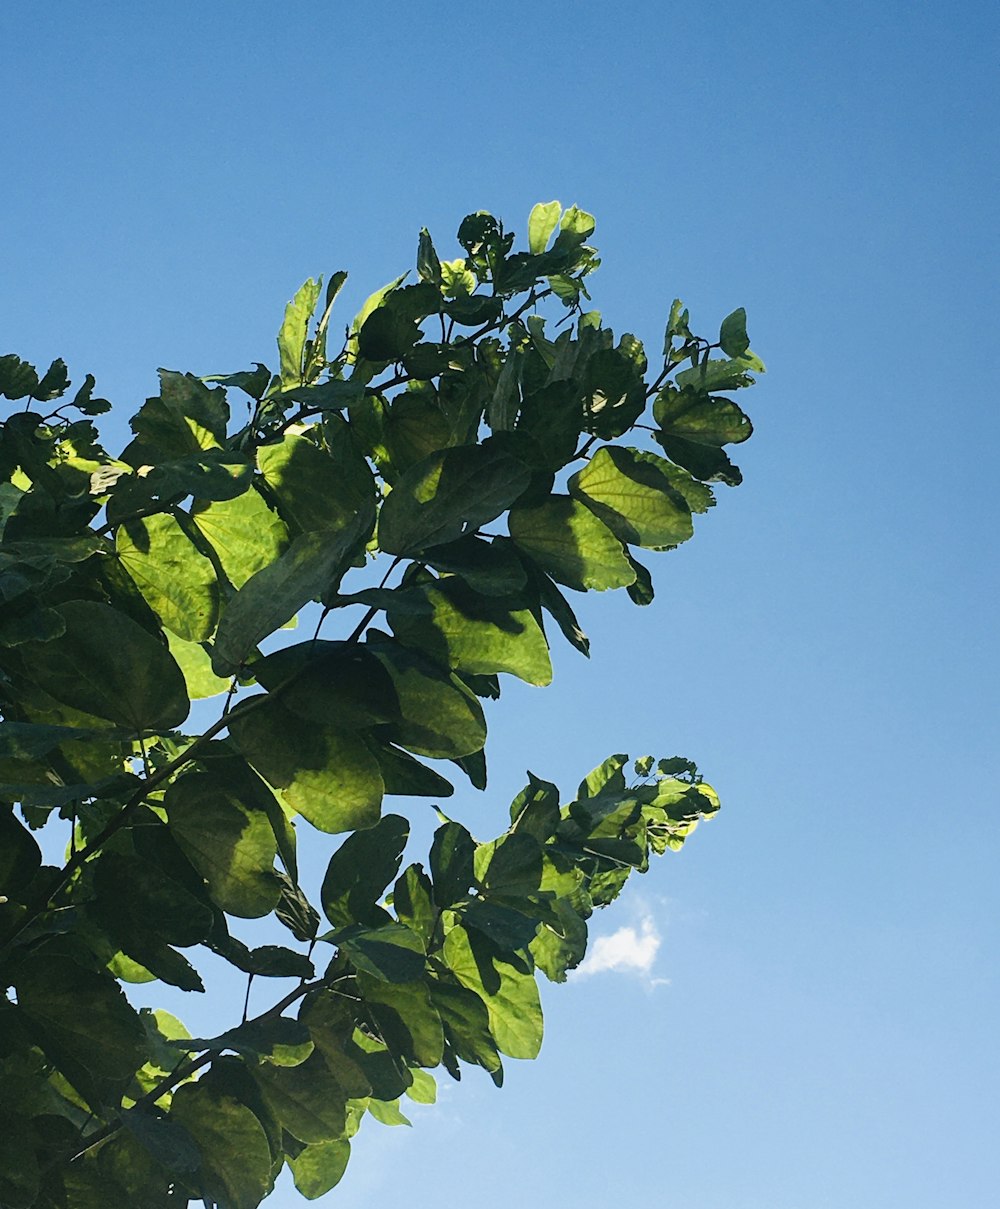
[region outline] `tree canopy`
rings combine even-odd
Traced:
[[[89,374],[74,394],[61,359],[42,373],[15,355],[0,357],[0,396],[12,403],[0,429],[0,968],[0,1205],[5,1209],[101,1209],[113,1199],[155,1208],[198,1201],[234,1209],[258,1206],[286,1163],[305,1197],[320,1197],[340,1180],[362,1118],[402,1123],[401,1099],[434,1100],[433,1068],[482,1067],[499,1087],[505,1058],[534,1058],[543,1038],[536,973],[560,983],[585,955],[588,919],[655,855],[677,849],[719,800],[688,759],[610,756],[569,795],[530,772],[502,835],[482,842],[443,810],[425,861],[407,859],[408,818],[385,809],[385,797],[448,799],[457,776],[486,789],[486,711],[508,675],[539,686],[551,681],[550,640],[557,634],[586,656],[589,647],[566,593],[623,589],[637,606],[653,602],[653,581],[639,554],[676,548],[714,502],[712,484],[741,482],[725,448],[751,436],[750,420],[730,397],[764,368],[750,348],[743,309],[729,313],[714,341],[694,335],[681,302],[674,302],[652,369],[639,338],[614,334],[590,303],[586,279],[598,265],[591,214],[553,202],[532,209],[524,250],[494,216],[479,211],[459,225],[460,256],[443,261],[426,229],[419,236],[416,269],[374,292],[348,327],[331,321],[346,272],[306,282],[287,306],[278,336],[278,364],[210,378],[161,369],[158,390],[131,419],[132,439],[116,458],[105,451],[94,418],[111,409]],[[134,1009],[121,984],[157,981],[198,993],[202,949],[275,988],[271,1007],[200,1039],[164,1010]],[[302,826],[336,837],[320,888],[302,887],[295,846]],[[249,946],[235,922],[270,917],[288,929],[287,943]]]

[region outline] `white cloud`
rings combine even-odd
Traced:
[[[631,926],[622,927],[610,935],[598,937],[591,944],[587,956],[577,971],[579,976],[608,972],[635,973],[649,980],[661,943],[661,937],[653,917],[647,914],[640,920],[638,929]],[[664,980],[653,980],[656,984]]]

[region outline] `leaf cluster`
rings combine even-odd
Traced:
[[[687,312],[675,302],[654,373],[636,336],[615,335],[589,303],[587,279],[598,263],[590,214],[552,202],[531,211],[527,251],[487,212],[462,220],[457,259],[442,260],[426,230],[419,237],[416,272],[376,291],[336,341],[330,323],[347,273],[305,283],[286,307],[276,366],[205,378],[170,370],[131,420],[132,439],[116,458],[104,451],[93,418],[109,408],[89,378],[70,399],[67,367],[58,360],[43,374],[13,355],[0,358],[0,395],[14,405],[0,427],[0,917],[0,1206],[12,1209],[203,1203],[252,1209],[287,1163],[305,1196],[320,1196],[340,1180],[362,1117],[401,1124],[400,1098],[433,1100],[432,1069],[480,1066],[500,1085],[504,1058],[534,1058],[543,1037],[536,973],[561,982],[585,953],[588,919],[655,855],[677,847],[719,801],[688,761],[612,756],[584,780],[571,802],[534,774],[511,806],[509,829],[486,843],[444,815],[425,862],[407,861],[408,820],[383,809],[385,797],[447,799],[457,774],[485,789],[486,709],[508,674],[538,686],[551,681],[550,635],[589,651],[567,593],[623,588],[638,606],[653,600],[652,580],[637,552],[670,550],[693,535],[693,516],[713,505],[712,482],[740,482],[724,448],[750,436],[750,420],[729,396],[764,368],[749,348],[743,311],[728,316],[715,343],[692,334]],[[276,979],[273,1006],[211,1038],[192,1038],[172,1015],[133,1008],[121,984],[158,981],[199,993],[198,951],[211,950],[251,980]],[[297,842],[302,826],[341,837],[313,902],[298,873]],[[288,929],[287,944],[250,947],[234,933],[239,922],[270,916]],[[48,865],[33,832],[65,828],[66,860]],[[315,632],[298,638],[297,617]]]

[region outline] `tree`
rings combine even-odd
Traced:
[[[614,901],[630,873],[682,842],[719,801],[689,760],[609,757],[562,803],[556,786],[530,773],[503,835],[483,843],[443,813],[426,863],[403,863],[408,820],[383,810],[384,796],[448,798],[453,784],[424,760],[446,761],[481,791],[486,785],[484,701],[500,697],[502,674],[547,685],[553,628],[585,655],[589,644],[564,593],[623,588],[638,606],[652,602],[652,579],[634,550],[670,550],[692,535],[692,517],[714,504],[711,482],[741,482],[723,447],[749,437],[751,422],[727,396],[764,368],[749,348],[743,310],[730,314],[715,343],[694,335],[675,301],[654,375],[638,338],[613,335],[587,301],[586,277],[598,266],[590,214],[552,202],[532,209],[525,251],[491,214],[468,215],[457,232],[464,255],[442,262],[426,230],[419,237],[416,280],[400,277],[371,296],[331,357],[330,318],[346,273],[304,284],[287,308],[278,338],[280,365],[210,379],[161,370],[159,392],[130,420],[134,437],[117,459],[103,450],[92,418],[110,409],[90,375],[71,399],[66,365],[57,359],[42,376],[15,355],[0,358],[0,395],[19,403],[0,432],[0,700],[0,972],[0,1205],[11,1209],[204,1203],[243,1209],[259,1204],[286,1162],[306,1197],[320,1196],[340,1180],[361,1118],[400,1122],[399,1098],[434,1099],[433,1067],[481,1066],[499,1086],[505,1058],[534,1058],[542,1038],[536,971],[558,982],[583,958],[591,912]],[[174,1016],[131,1006],[120,984],[157,979],[194,993],[203,985],[190,955],[204,946],[253,979],[277,979],[273,1007],[210,1038],[194,1039]],[[316,907],[300,884],[295,840],[302,825],[343,838],[330,857]],[[288,945],[247,946],[230,928],[269,915],[288,929]],[[47,865],[32,830],[69,832],[65,863]],[[314,632],[303,640],[285,628],[298,613]]]

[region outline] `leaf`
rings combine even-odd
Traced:
[[[528,223],[528,239],[530,252],[535,256],[545,252],[550,238],[559,221],[562,210],[561,204],[557,201],[546,203],[537,203],[530,212]]]
[[[324,912],[333,927],[345,927],[358,923],[376,927],[390,919],[385,910],[377,905],[377,901],[398,872],[409,832],[409,825],[406,819],[398,815],[385,815],[373,827],[350,835],[330,859],[322,885],[321,898]]]
[[[306,604],[337,585],[359,546],[368,537],[374,517],[374,508],[370,504],[368,509],[357,514],[344,529],[302,533],[275,562],[255,572],[225,607],[214,645],[213,669],[217,675],[231,675],[237,670],[260,641],[284,625]]]
[[[57,701],[137,731],[149,729],[168,729],[180,725],[188,715],[189,703],[183,675],[166,647],[129,617],[110,606],[93,601],[75,600],[58,605],[55,610],[64,619],[65,633],[51,642],[26,644],[21,652],[26,674]]]
[[[737,389],[753,385],[755,381],[752,373],[764,371],[764,365],[753,353],[747,353],[729,360],[709,359],[676,374],[674,381],[678,388],[692,387],[701,392],[709,392]]]
[[[426,551],[421,559],[434,569],[459,576],[472,590],[484,595],[509,596],[518,592],[524,587],[526,578],[524,568],[509,542],[501,537],[488,542],[476,537],[468,536],[453,542],[433,547]]]
[[[623,447],[601,446],[583,469],[569,479],[569,491],[606,523],[621,540],[644,547],[659,548],[675,546],[694,535],[690,510],[684,498],[674,488],[660,458],[653,454]]]
[[[285,435],[280,443],[263,445],[257,450],[257,462],[265,481],[274,493],[278,508],[284,518],[302,532],[317,530],[334,530],[349,527],[356,512],[375,498],[375,485],[371,470],[363,457],[350,447],[340,448],[338,460],[320,449],[314,441],[303,435]],[[350,464],[345,466],[344,458],[349,456]]]
[[[361,738],[314,723],[307,724],[276,701],[268,701],[265,706],[232,718],[229,732],[247,760],[271,786],[280,791],[285,802],[321,831],[334,833],[372,826],[378,820],[384,787],[378,764]]]
[[[182,776],[168,788],[165,800],[170,831],[191,862],[206,880],[213,899],[225,912],[246,918],[256,918],[268,914],[277,903],[280,889],[273,872],[273,863],[277,852],[274,833],[265,814],[247,809],[236,795],[228,779],[216,773],[192,772]]]
[[[392,1053],[410,1064],[428,1067],[437,1066],[441,1061],[444,1039],[440,1017],[431,1000],[428,986],[422,981],[404,982],[389,982],[359,972],[357,986],[378,1034]]]
[[[463,537],[499,516],[529,484],[531,472],[519,460],[494,448],[488,441],[478,446],[462,446],[438,451],[411,467],[396,484],[383,506],[379,518],[379,545],[390,554],[410,554]]]
[[[113,978],[84,968],[69,957],[53,950],[51,941],[32,950],[12,973],[17,993],[18,1010],[46,1054],[93,1106],[99,1106],[102,1096],[119,1094],[144,1060],[145,1033],[138,1016]]]
[[[368,745],[379,765],[384,783],[385,795],[436,797],[451,797],[454,793],[454,786],[435,771],[415,759],[403,750],[371,740]]]
[[[394,721],[399,717],[398,702],[392,680],[382,663],[366,647],[344,642],[315,640],[282,648],[255,662],[252,669],[257,681],[270,691],[280,691],[283,706],[302,717],[344,730],[367,730],[380,723]]]
[[[210,649],[196,642],[188,642],[167,631],[166,635],[169,650],[182,672],[188,695],[192,700],[208,698],[226,691],[230,683],[230,678],[216,676],[212,669],[212,658]]]
[[[211,561],[198,551],[176,518],[167,512],[136,519],[119,526],[116,536],[116,550],[119,558],[147,602],[165,626],[183,640],[201,642],[211,637],[218,619],[219,593],[216,574]]]
[[[746,327],[746,312],[744,308],[739,308],[726,316],[721,325],[719,342],[724,353],[731,358],[739,358],[748,352],[750,345]]]
[[[372,651],[389,673],[398,701],[399,717],[386,728],[393,742],[417,754],[437,758],[458,758],[481,750],[486,740],[486,723],[479,700],[457,677],[443,672],[432,663],[404,647],[388,642],[373,645]]]
[[[191,1137],[201,1156],[200,1184],[208,1197],[233,1209],[255,1209],[271,1187],[271,1153],[263,1126],[251,1110],[232,1096],[219,1093],[203,1080],[184,1084],[174,1093],[168,1119],[183,1127]]]
[[[298,385],[303,379],[304,353],[309,323],[317,304],[321,288],[320,281],[309,278],[299,289],[286,307],[283,322],[277,338],[280,360],[280,371],[283,385]]]
[[[569,496],[553,495],[537,506],[512,508],[508,520],[510,534],[516,544],[539,563],[552,578],[578,591],[624,587],[633,581],[634,574],[619,539],[591,510]]]
[[[356,968],[382,981],[406,983],[414,981],[423,974],[426,958],[421,940],[412,930],[400,923],[388,923],[378,927],[356,925],[336,931],[331,937],[338,948]]]
[[[357,341],[359,355],[366,360],[377,362],[396,362],[406,355],[419,338],[420,332],[417,323],[411,318],[388,305],[384,305],[370,314],[358,332]]]
[[[437,1102],[437,1090],[434,1078],[428,1071],[417,1068],[412,1070],[413,1082],[406,1091],[407,1097],[417,1103],[431,1105]]]
[[[663,431],[655,431],[653,437],[671,459],[691,473],[695,478],[708,482],[719,481],[731,486],[738,486],[742,481],[742,475],[738,467],[733,464],[722,449],[670,435]]]
[[[270,509],[257,491],[250,490],[236,498],[196,504],[192,511],[192,519],[215,550],[226,574],[234,587],[239,588],[256,572],[274,562],[284,550],[288,542],[287,529],[278,516]]]
[[[247,1021],[213,1039],[192,1039],[178,1042],[179,1048],[194,1052],[232,1050],[245,1056],[267,1061],[277,1066],[296,1066],[307,1060],[315,1047],[306,1026],[298,1021],[283,1016]]]
[[[14,816],[12,807],[5,804],[0,804],[0,895],[11,896],[29,884],[41,866],[41,850],[29,831]]]
[[[432,882],[420,864],[411,864],[396,881],[393,893],[393,908],[399,921],[412,929],[429,947],[440,913],[434,902]]]
[[[445,578],[421,589],[431,608],[431,617],[408,615],[392,611],[387,616],[396,638],[408,646],[416,647],[441,664],[462,673],[485,675],[500,672],[510,673],[531,684],[545,685],[551,682],[552,669],[545,637],[534,615],[515,600],[483,596],[469,591],[455,578]]]
[[[132,460],[136,466],[149,461],[154,463],[186,456],[219,446],[225,438],[229,414],[224,390],[210,389],[194,375],[160,369],[160,396],[148,398],[130,424],[138,439],[126,452],[124,460]],[[129,457],[130,453],[137,455],[135,460]]]
[[[444,959],[461,984],[481,997],[486,1006],[491,1030],[499,1051],[513,1058],[529,1059],[536,1057],[540,1049],[543,1030],[542,1015],[536,982],[532,974],[525,974],[506,962],[478,956],[468,933],[462,926],[455,926],[447,935],[443,950]]]
[[[461,1060],[481,1066],[493,1075],[502,1071],[501,1062],[490,1027],[490,1018],[485,1004],[478,994],[462,986],[435,979],[430,984],[432,1001],[441,1018],[447,1041]]]
[[[474,881],[474,862],[475,844],[467,830],[455,821],[449,821],[436,830],[430,853],[430,865],[433,882],[433,897],[439,908],[449,907],[467,896]]]
[[[658,395],[654,403],[653,415],[656,422],[667,436],[677,438],[708,446],[720,446],[731,443],[741,443],[751,437],[753,429],[750,420],[738,406],[730,400],[689,388],[679,391],[668,387]]]
[[[296,1157],[289,1157],[287,1161],[293,1175],[295,1187],[306,1199],[314,1200],[323,1196],[339,1183],[345,1172],[350,1156],[350,1143],[346,1138],[305,1146]]]
[[[37,1140],[30,1122],[4,1111],[0,1116],[0,1203],[7,1209],[29,1209],[35,1203],[39,1188],[39,1167],[35,1151]]]

